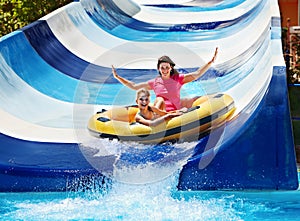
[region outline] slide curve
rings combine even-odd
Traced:
[[[235,102],[236,108],[234,116],[223,126],[214,130],[195,144],[193,154],[181,168],[178,184],[178,190],[245,189],[292,190],[298,188],[297,172],[287,90],[286,72],[281,45],[280,11],[276,0],[218,0],[210,1],[188,0],[168,1],[140,0],[80,0],[71,3],[19,30],[2,37],[0,41],[0,114],[1,118],[0,131],[0,191],[61,191],[70,188],[82,177],[102,176],[98,168],[94,168],[83,153],[82,144],[89,135],[86,128],[89,117],[102,108],[107,108],[113,105],[126,105],[135,103],[135,92],[124,87],[113,78],[111,71],[112,64],[117,68],[119,75],[136,82],[146,81],[156,76],[156,61],[159,56],[166,54],[174,60],[178,69],[183,73],[195,70],[211,58],[216,47],[220,48],[218,58],[213,66],[198,80],[183,86],[182,96],[194,96],[221,92],[231,95]]]

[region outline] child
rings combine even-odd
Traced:
[[[139,111],[136,115],[135,118],[136,122],[138,122],[147,126],[155,126],[164,122],[174,117],[181,115],[182,113],[178,111],[168,113],[153,106],[149,107],[150,99],[150,93],[147,89],[143,88],[142,88],[137,91],[136,103],[138,104]]]

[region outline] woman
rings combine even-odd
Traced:
[[[189,99],[185,99],[181,100],[180,95],[180,90],[182,85],[198,79],[209,69],[211,65],[215,60],[218,52],[218,48],[216,48],[213,58],[205,65],[199,68],[194,72],[186,74],[181,74],[174,68],[175,64],[168,56],[163,56],[158,59],[157,68],[159,72],[159,76],[147,82],[135,83],[124,78],[118,75],[113,65],[112,68],[112,72],[115,78],[124,85],[134,90],[137,90],[141,88],[145,88],[149,90],[154,90],[156,97],[154,104],[155,107],[164,110],[168,111],[179,110],[183,108],[190,108],[193,102],[196,98]]]
[[[164,122],[174,117],[181,115],[183,113],[177,112],[168,113],[157,108],[152,106],[151,107],[149,106],[150,100],[150,94],[148,90],[144,88],[142,88],[137,91],[136,103],[138,104],[139,112],[136,114],[135,119],[136,122],[143,124],[147,126],[155,126]]]

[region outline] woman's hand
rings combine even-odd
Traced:
[[[188,83],[192,81],[196,80],[202,76],[210,67],[212,64],[216,59],[218,52],[218,47],[216,47],[214,55],[212,59],[206,64],[202,67],[199,68],[194,72],[189,73],[184,75],[184,81],[182,82],[187,83]]]
[[[112,64],[112,73],[115,79],[116,79],[121,83],[131,89],[136,90],[140,89],[141,88],[145,88],[149,90],[151,89],[148,83],[149,82],[143,82],[136,84],[135,83],[124,78],[118,75],[116,70]]]
[[[112,71],[114,78],[118,79],[116,78],[118,78],[118,74],[117,74],[116,70],[112,64]]]
[[[218,47],[216,47],[214,55],[211,61],[211,63],[214,63],[216,59],[218,52]]]

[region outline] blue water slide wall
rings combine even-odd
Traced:
[[[243,129],[236,131],[236,126],[228,124],[226,130],[234,130],[228,133],[239,135],[230,142],[228,142],[216,151],[214,147],[210,147],[212,151],[197,155],[189,161],[181,172],[178,188],[182,190],[197,189],[204,189],[208,190],[217,189],[243,189],[247,188],[254,189],[297,189],[297,182],[290,178],[295,176],[295,166],[294,168],[295,155],[291,124],[285,66],[273,66],[273,71],[272,78],[267,91],[262,101],[250,120],[246,120],[247,116],[243,114],[232,124],[236,124],[239,120],[244,121]],[[281,36],[278,29],[281,21],[277,18],[272,18],[272,39],[280,39]],[[199,167],[206,161],[212,162],[199,172]]]
[[[92,168],[83,156],[77,144],[54,143],[40,142],[35,142],[18,139],[1,134],[1,149],[0,176],[1,182],[0,187],[2,192],[18,191],[64,191],[68,186],[72,189],[72,181],[76,180],[85,175],[98,174],[99,172]]]
[[[297,189],[299,184],[290,178],[295,176],[294,162],[295,158],[294,147],[290,119],[290,115],[286,83],[286,71],[284,67],[274,67],[273,74],[269,89],[258,108],[249,121],[245,121],[245,125],[242,131],[235,131],[234,124],[226,126],[226,130],[234,130],[229,133],[238,133],[239,135],[235,140],[224,145],[221,150],[213,151],[198,155],[185,165],[180,176],[178,188],[182,190],[206,189],[204,190],[227,189],[268,189],[272,190],[285,189]],[[206,167],[200,170],[201,163],[213,158],[212,162]],[[246,116],[240,116],[238,120],[243,121]]]
[[[124,104],[131,101],[128,97],[134,97],[134,93],[126,89],[121,94],[122,86],[112,77],[110,65],[118,59],[123,62],[128,56],[137,60],[145,47],[146,59],[157,56],[155,50],[167,44],[175,45],[174,54],[181,53],[181,49],[198,54],[205,53],[205,47],[215,48],[216,42],[224,46],[220,51],[232,51],[229,58],[224,58],[206,73],[200,80],[213,93],[221,91],[232,95],[235,99],[238,111],[234,117],[222,127],[218,128],[199,140],[195,146],[194,154],[182,168],[178,183],[178,190],[245,189],[291,190],[298,188],[298,182],[284,63],[273,61],[273,57],[281,57],[280,40],[281,35],[279,15],[267,16],[270,5],[274,4],[274,0],[255,1],[249,0],[224,1],[216,5],[200,6],[198,1],[191,1],[187,4],[153,4],[139,5],[133,1],[81,0],[73,3],[19,30],[1,38],[0,43],[0,112],[1,116],[0,137],[0,191],[63,191],[67,189],[78,189],[78,182],[88,181],[96,178],[101,184],[111,182],[102,175],[101,169],[109,169],[114,158],[109,156],[105,166],[95,169],[86,157],[95,155],[95,149],[82,149],[80,142],[72,136],[76,131],[76,105],[112,105],[116,92]],[[156,71],[154,66],[120,67],[118,73],[130,80],[141,81],[151,79]],[[163,19],[174,13],[178,14],[199,13],[202,18],[198,21],[181,22],[179,16],[171,22],[167,20],[154,22],[137,16],[145,11]],[[234,36],[242,32],[247,34],[256,32],[251,42],[239,42]],[[99,51],[100,59],[94,59],[92,51],[80,48],[80,44]],[[180,67],[180,71],[187,72],[198,68],[194,64]],[[211,87],[211,79],[216,79],[218,87]],[[261,31],[254,30],[255,22],[261,25]],[[197,86],[191,85],[189,91],[198,90]],[[234,12],[232,17],[228,16],[227,10]],[[227,37],[236,41],[227,43]],[[250,90],[253,96],[246,96]]]

